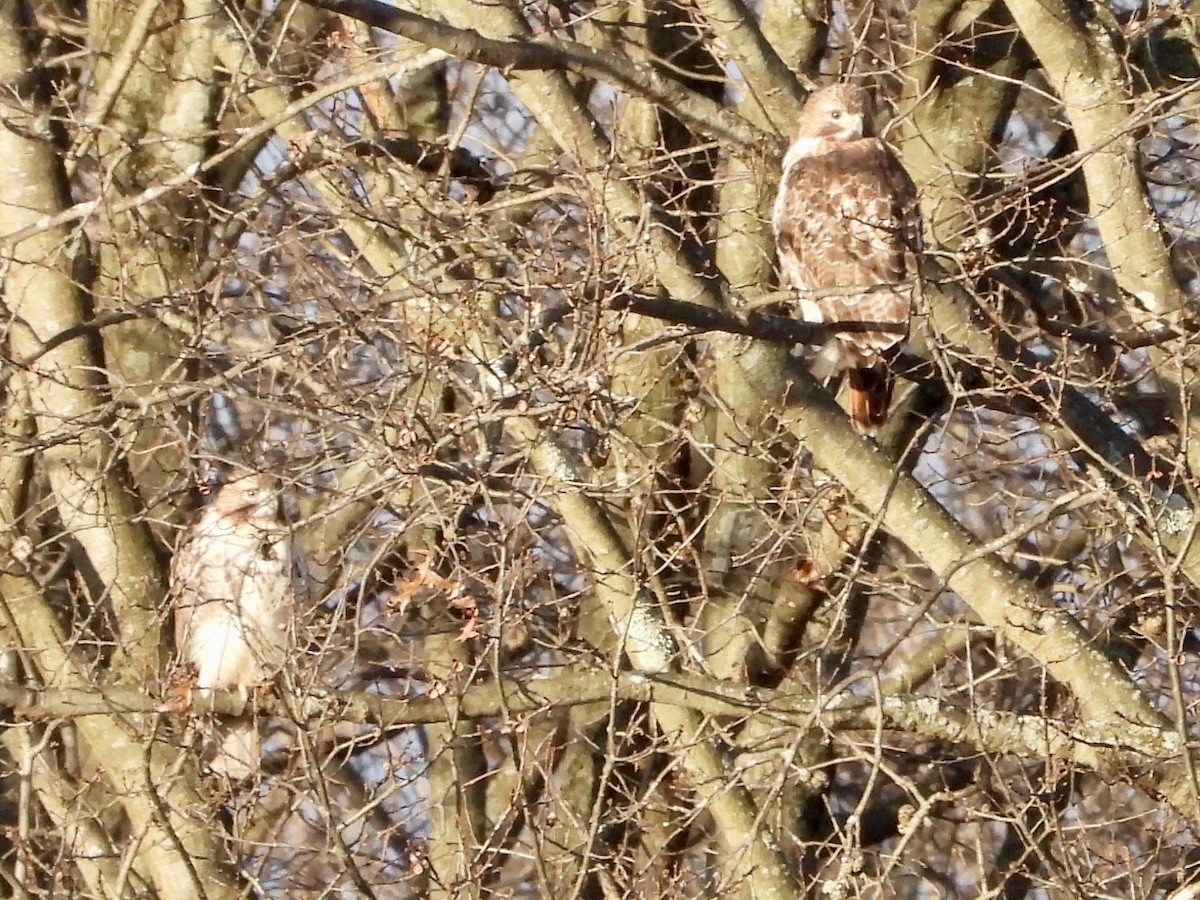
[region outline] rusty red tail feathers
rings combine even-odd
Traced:
[[[886,365],[879,364],[873,367],[855,368],[848,369],[849,407],[850,416],[855,427],[859,432],[874,436],[886,420],[892,393],[894,378]]]

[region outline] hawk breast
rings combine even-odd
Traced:
[[[864,323],[861,329],[839,333],[835,339],[841,368],[874,365],[906,338],[919,242],[919,222],[915,187],[886,145],[873,137],[813,146],[813,155],[795,155],[786,169],[775,209],[774,222],[781,271],[785,285],[814,295],[799,301],[805,319],[829,323]],[[868,322],[882,326],[873,330]]]

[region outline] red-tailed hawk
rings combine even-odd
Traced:
[[[197,670],[197,687],[203,690],[234,689],[245,693],[275,676],[295,646],[295,590],[293,585],[291,537],[279,511],[279,493],[272,477],[260,473],[238,478],[222,487],[179,543],[172,561],[170,587],[174,611],[176,644],[181,656]],[[257,769],[259,758],[258,731],[250,718],[223,721],[220,735],[207,752],[212,770],[234,779],[247,777]]]
[[[893,381],[887,362],[907,337],[920,242],[920,223],[915,186],[887,145],[877,138],[864,135],[870,100],[864,90],[848,85],[833,85],[811,93],[802,111],[794,140],[785,157],[773,220],[783,285],[812,294],[799,300],[806,321],[827,323],[856,322],[879,324],[878,330],[868,326],[831,335],[813,366],[813,375],[822,381],[841,371],[848,371],[851,419],[860,431],[871,434],[885,421]]]

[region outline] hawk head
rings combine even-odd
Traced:
[[[846,84],[836,84],[817,90],[809,96],[801,113],[796,133],[796,139],[822,139],[838,141],[854,140],[864,136],[870,106],[867,92],[862,88]]]
[[[224,485],[216,494],[211,504],[212,511],[221,517],[232,516],[249,519],[276,519],[279,515],[279,491],[274,477],[265,473],[255,473],[238,478]]]

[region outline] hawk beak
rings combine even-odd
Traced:
[[[859,114],[850,117],[849,127],[853,135],[861,137],[865,132],[865,119],[863,114]]]

